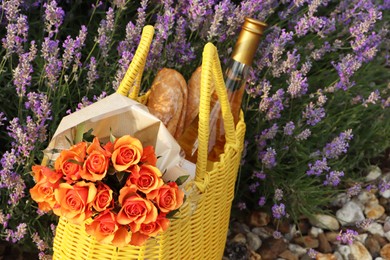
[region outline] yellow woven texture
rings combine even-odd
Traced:
[[[85,233],[83,226],[76,225],[69,223],[64,219],[60,218],[54,241],[54,260],[64,260],[111,259],[115,260],[148,259],[218,260],[222,259],[229,222],[231,206],[234,194],[234,187],[241,156],[245,131],[245,125],[242,112],[239,121],[235,129],[231,114],[216,48],[209,42],[204,48],[202,66],[201,95],[199,129],[199,151],[195,181],[186,186],[187,196],[186,201],[172,220],[170,226],[167,231],[155,238],[150,238],[145,245],[140,247],[128,246],[117,248],[113,246],[97,243],[95,239]],[[220,158],[220,162],[214,163],[211,169],[207,164],[207,146],[209,135],[209,117],[211,92],[210,88],[212,80],[215,84],[221,105],[227,135],[224,153]],[[143,32],[140,45],[125,77],[117,92],[126,96],[131,89],[133,98],[137,98],[139,88],[134,90],[134,84],[139,84],[147,53],[153,33],[152,29],[147,26]],[[143,49],[139,53],[139,48]]]

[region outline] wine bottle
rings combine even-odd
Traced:
[[[267,24],[251,18],[246,18],[235,45],[229,62],[225,71],[225,84],[232,113],[235,125],[238,123],[242,100],[245,89],[246,82],[250,67],[259,44],[261,36]],[[211,103],[209,144],[208,155],[208,160],[214,162],[219,160],[219,156],[224,150],[225,139],[222,115],[220,105],[218,101],[212,99]],[[197,159],[198,137],[198,126],[199,118],[197,117],[184,132],[182,136],[177,140],[185,154],[185,159],[195,164]]]

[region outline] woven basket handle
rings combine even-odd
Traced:
[[[148,25],[143,28],[140,41],[134,56],[128,68],[126,73],[117,90],[117,93],[121,94],[125,96],[129,95],[129,98],[136,100],[138,97],[140,89],[141,80],[147,57],[154,33],[154,26]],[[130,90],[132,90],[130,94]]]
[[[236,135],[234,121],[229,104],[223,75],[218,55],[217,48],[212,43],[208,43],[204,46],[202,61],[201,84],[200,96],[199,115],[198,138],[199,143],[197,160],[195,181],[199,183],[203,183],[205,175],[207,164],[209,133],[210,101],[212,93],[211,90],[212,82],[214,82],[220,105],[221,105],[222,115],[224,123],[226,144],[236,144]]]

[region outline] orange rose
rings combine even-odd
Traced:
[[[158,213],[157,209],[151,201],[145,199],[134,193],[134,189],[131,187],[126,187],[121,189],[119,198],[119,202],[122,206],[117,216],[117,223],[124,225],[131,224],[131,229],[133,233],[139,230],[142,223],[148,223],[156,221]],[[125,194],[129,192],[129,195]]]
[[[86,231],[89,235],[93,235],[96,239],[99,242],[105,244],[111,243],[114,238],[116,232],[119,228],[119,226],[115,219],[117,219],[116,218],[115,214],[108,210],[106,211],[101,213],[95,218],[94,219],[92,223],[88,224],[85,225]]]
[[[111,243],[113,245],[117,247],[122,247],[129,244],[129,243],[131,239],[131,234],[127,229],[125,226],[120,226],[118,230],[115,233],[115,235]]]
[[[101,182],[99,182],[97,187],[97,191],[96,196],[92,204],[93,208],[97,211],[100,212],[106,210],[107,208],[111,208],[112,205],[113,207],[113,192],[110,188],[110,187],[105,184]]]
[[[163,215],[159,215],[156,221],[146,224],[141,224],[141,226],[140,231],[133,233],[131,239],[130,244],[136,246],[140,246],[144,245],[144,244],[149,237],[154,237],[159,233],[166,230],[168,228],[170,221],[165,216],[165,214],[161,214]]]
[[[125,135],[115,141],[114,148],[111,159],[114,167],[117,171],[125,171],[133,165],[137,164],[140,160],[143,153],[143,148],[141,142],[137,139],[129,135]]]
[[[68,150],[61,151],[60,155],[55,162],[55,170],[60,172],[65,175],[65,179],[71,181],[76,181],[80,179],[80,172],[82,168],[86,154],[86,147],[87,145],[84,141],[73,146]]]
[[[80,176],[84,179],[89,180],[94,182],[98,180],[102,180],[106,175],[109,164],[109,160],[111,153],[102,148],[97,137],[95,137],[91,145],[87,149],[88,156],[84,163],[84,167],[80,173]]]
[[[56,202],[54,194],[54,190],[58,187],[59,183],[52,183],[45,180],[47,179],[43,178],[42,179],[42,180],[36,184],[33,188],[30,189],[31,198],[38,203],[38,205],[39,209],[45,212],[47,212],[51,210],[55,204]]]
[[[148,199],[152,199],[155,197],[149,197],[148,194],[152,191],[160,188],[164,183],[161,177],[163,175],[162,174],[159,169],[151,165],[144,164],[140,166],[139,171],[132,171],[132,174],[130,175],[128,180],[133,184],[135,184],[140,191],[148,195]]]
[[[74,184],[73,186],[67,183],[61,183],[55,191],[55,197],[57,204],[54,206],[53,211],[56,215],[65,217],[74,223],[77,224],[81,223],[92,215],[91,205],[95,198],[97,190],[93,183],[88,183],[81,181]]]
[[[151,192],[153,193],[157,193],[155,199],[154,199],[162,213],[167,213],[174,210],[178,209],[183,203],[184,196],[184,192],[180,189],[178,187],[176,183],[174,182],[169,182],[169,183],[162,186],[159,190]]]
[[[155,153],[154,148],[153,146],[146,146],[145,148],[144,146],[143,153],[141,158],[141,162],[146,163],[144,164],[149,164],[153,166],[156,166],[157,161],[157,157]]]
[[[59,181],[63,175],[59,172],[54,171],[51,169],[45,166],[39,165],[35,165],[33,166],[32,167],[33,175],[36,183],[40,182],[43,178],[44,179],[49,182],[54,184],[55,183]]]

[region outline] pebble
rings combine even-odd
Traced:
[[[373,259],[372,256],[368,250],[361,242],[355,241],[351,246],[350,244],[352,259],[372,260]]]
[[[329,253],[333,252],[333,251],[332,247],[327,239],[325,234],[323,233],[319,233],[318,236],[319,244],[318,251],[319,251],[323,253]]]
[[[315,218],[310,219],[310,223],[314,226],[318,227],[319,228],[330,230],[338,230],[340,227],[338,220],[334,217],[329,215],[322,214],[318,214],[313,217]]]
[[[365,246],[373,257],[375,257],[379,256],[381,248],[380,243],[371,235],[370,237],[369,235],[365,242]]]
[[[390,243],[385,245],[384,245],[382,249],[380,251],[380,256],[385,259],[390,259]]]
[[[340,224],[344,226],[353,225],[357,222],[361,221],[365,219],[365,217],[362,210],[360,205],[356,202],[351,200],[346,203],[342,208],[336,211],[336,217]]]
[[[318,252],[316,256],[316,260],[390,260],[390,215],[390,194],[376,190],[367,191],[363,190],[356,196],[350,197],[345,193],[339,194],[331,204],[331,208],[334,215],[328,214],[316,214],[312,218],[300,217],[296,223],[291,223],[284,220],[275,221],[270,214],[260,211],[254,212],[245,219],[244,223],[233,221],[230,226],[224,256],[224,260],[299,260],[312,260],[308,253],[309,248]],[[337,238],[341,232],[347,229],[353,229],[359,232],[351,245],[342,244]],[[377,169],[372,168],[365,179],[373,181],[382,179],[390,181],[390,172],[384,175]],[[364,226],[356,226],[361,220],[372,219],[371,224]],[[282,238],[276,240],[273,236],[275,229],[281,232]]]
[[[370,182],[375,180],[379,178],[382,174],[382,173],[381,169],[377,166],[371,166],[369,172],[365,178],[367,182]]]
[[[257,227],[261,227],[265,226],[269,224],[271,219],[270,215],[264,212],[258,211],[256,211],[252,213],[250,217],[250,225]]]
[[[305,253],[306,255],[307,250],[301,246],[296,244],[291,243],[288,245],[288,249],[296,255],[300,257],[304,255]]]
[[[261,239],[255,234],[251,232],[248,232],[246,235],[246,237],[249,249],[255,251],[256,251],[261,247],[262,243]]]
[[[371,233],[372,234],[376,234],[382,237],[385,235],[384,232],[383,226],[381,224],[374,222],[372,223],[368,226],[367,231]]]

